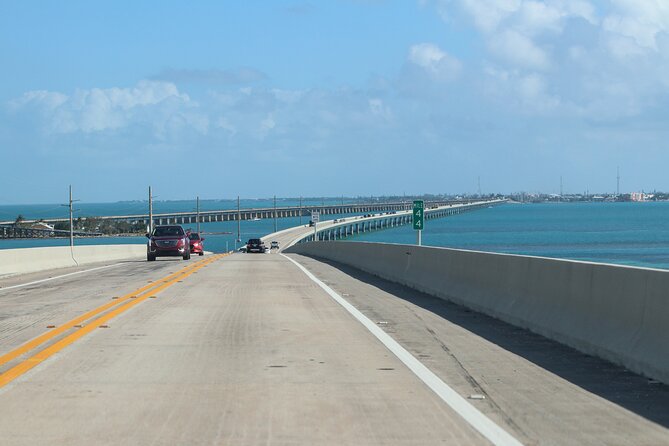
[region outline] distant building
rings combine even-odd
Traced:
[[[654,194],[647,194],[643,192],[632,192],[630,195],[630,200],[633,201],[638,202],[642,202],[647,201],[653,198]]]

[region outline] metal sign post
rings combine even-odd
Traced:
[[[312,211],[311,216],[311,221],[313,222],[314,228],[314,241],[317,241],[317,225],[320,219],[320,213],[317,211]]]
[[[424,226],[424,200],[413,200],[413,229],[417,231],[417,245],[421,246],[422,241],[421,238],[422,234],[422,230]]]

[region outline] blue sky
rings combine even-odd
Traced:
[[[378,0],[199,2],[12,2],[0,0],[0,153],[6,161],[0,183],[0,204],[62,202],[71,183],[78,198],[90,202],[142,199],[149,184],[162,199],[288,196],[363,195],[476,192],[479,175],[483,192],[558,192],[562,175],[565,192],[614,192],[616,167],[620,166],[622,191],[668,190],[669,132],[669,3],[662,0],[447,0],[389,1]]]

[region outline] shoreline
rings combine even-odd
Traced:
[[[145,237],[145,234],[129,233],[125,233],[123,234],[95,235],[96,236],[74,236],[74,240],[86,240],[90,239],[111,238],[116,238],[141,237]],[[6,238],[0,239],[0,244],[4,241],[32,240],[68,240],[70,236],[50,236],[48,237],[28,237]]]

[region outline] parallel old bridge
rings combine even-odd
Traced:
[[[264,208],[244,208],[206,211],[199,211],[200,223],[263,219],[301,217],[309,217],[312,212],[316,211],[323,215],[351,214],[384,211],[403,211],[411,209],[412,201],[404,201],[400,202],[388,202],[310,206],[291,206]],[[165,213],[153,213],[153,219],[154,225],[174,224],[190,224],[197,223],[197,211]],[[148,225],[149,221],[149,214],[137,214],[133,215],[99,216],[94,217],[101,220],[123,221]],[[468,204],[473,203],[473,200],[436,200],[425,202],[426,208],[442,206]],[[48,219],[41,220],[48,223],[67,222],[67,218]],[[25,220],[24,223],[33,223],[37,220]],[[0,222],[1,225],[9,222]]]

